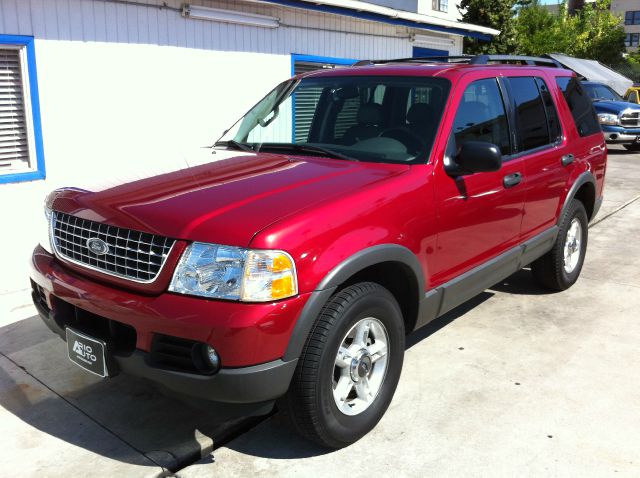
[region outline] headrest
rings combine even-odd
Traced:
[[[411,124],[416,124],[428,122],[432,119],[433,114],[433,110],[431,104],[421,103],[416,103],[410,107],[407,113],[407,122]]]
[[[376,103],[366,103],[361,105],[358,111],[357,118],[357,123],[364,125],[379,125],[383,123],[384,118],[382,106]]]
[[[471,116],[476,118],[477,122],[480,122],[486,119],[488,115],[488,106],[482,102],[476,101],[469,101],[467,102],[462,102],[459,107],[459,110],[463,110],[466,115]]]

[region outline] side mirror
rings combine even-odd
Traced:
[[[460,150],[454,159],[449,172],[454,175],[461,175],[479,172],[488,172],[500,170],[502,165],[502,156],[499,147],[492,143],[480,141],[467,141],[462,143]]]

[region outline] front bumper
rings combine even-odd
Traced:
[[[112,356],[115,370],[149,379],[170,389],[188,395],[224,403],[257,403],[271,401],[286,393],[298,359],[282,360],[298,316],[307,299],[307,294],[271,304],[246,304],[234,302],[215,301],[166,293],[155,296],[147,296],[122,290],[93,281],[66,269],[50,254],[39,246],[33,253],[31,277],[34,284],[34,302],[42,318],[49,328],[64,338],[64,329],[69,309],[66,305],[116,324],[135,329],[135,343],[128,350],[115,350]],[[214,375],[187,373],[155,366],[150,359],[153,340],[158,335],[172,336],[209,344],[219,352],[223,368]]]
[[[636,138],[640,136],[640,128],[626,128],[619,126],[615,126],[603,125],[602,128],[605,138],[608,143],[615,144],[632,143],[636,142]]]

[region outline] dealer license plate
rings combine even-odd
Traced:
[[[77,365],[90,372],[101,377],[107,377],[108,373],[106,365],[106,359],[105,355],[106,345],[103,341],[93,338],[67,327],[66,330],[66,337],[69,359]]]

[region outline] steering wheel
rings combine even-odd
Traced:
[[[402,143],[406,148],[408,153],[418,155],[424,148],[424,144],[421,138],[415,133],[407,128],[399,127],[392,127],[381,132],[378,136],[381,137],[387,137],[395,139]]]

